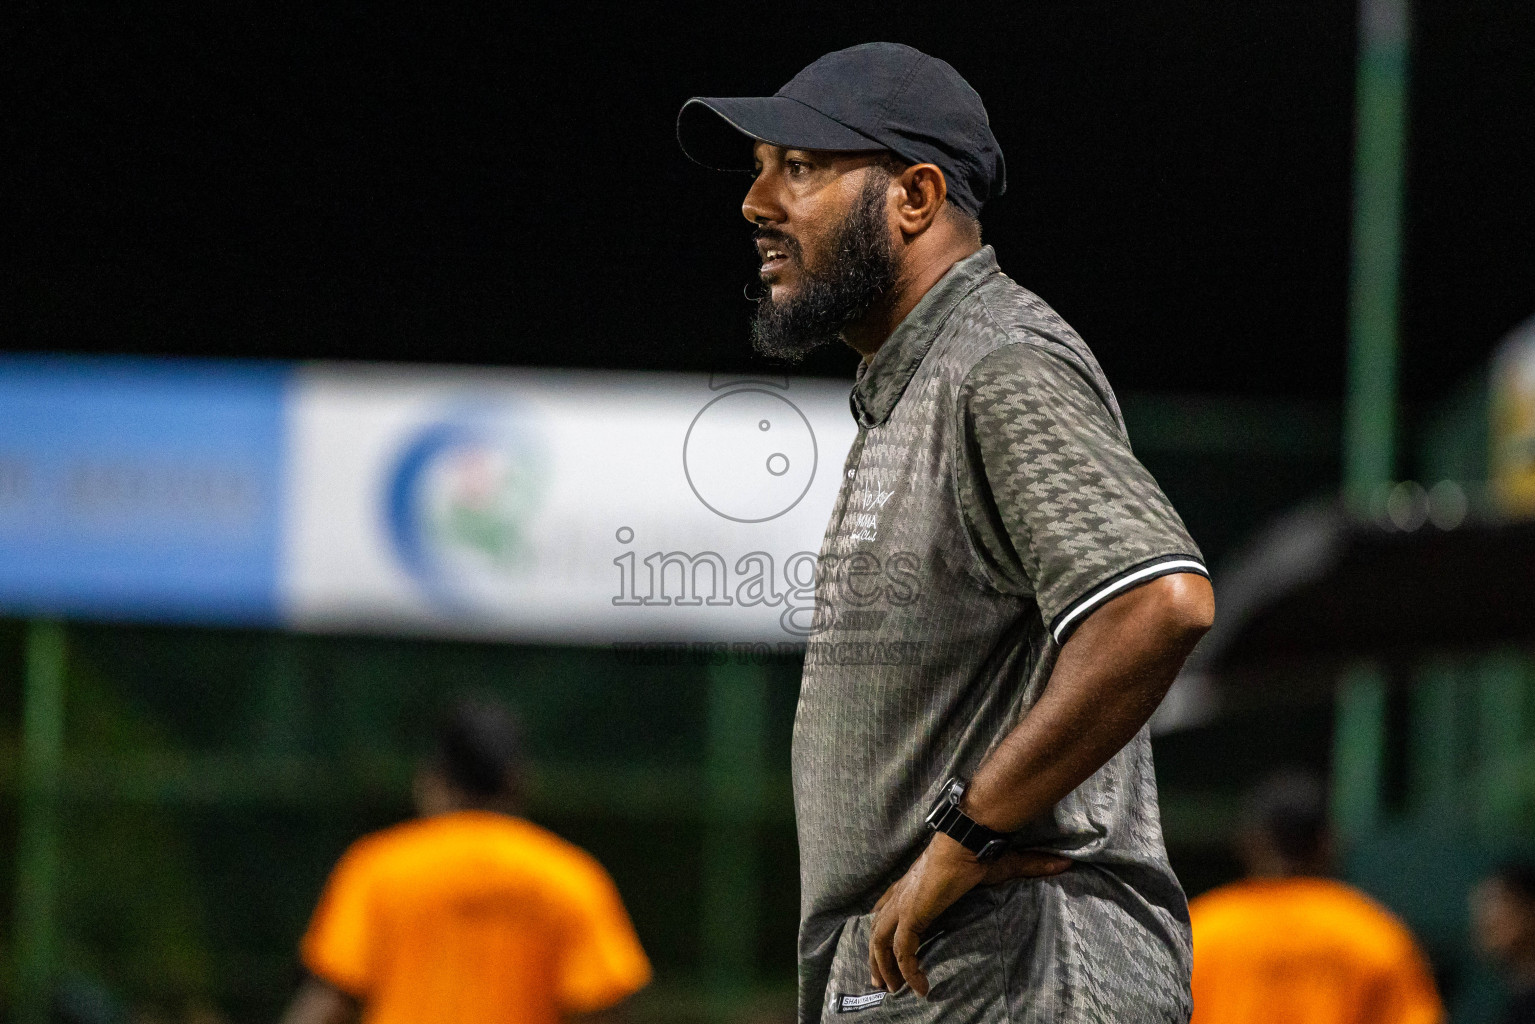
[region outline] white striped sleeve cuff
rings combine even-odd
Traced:
[[[1096,608],[1110,599],[1135,587],[1159,577],[1179,573],[1192,573],[1209,578],[1208,570],[1200,561],[1184,556],[1173,556],[1153,560],[1126,570],[1095,586],[1060,612],[1051,625],[1051,633],[1057,644],[1063,644],[1072,631]]]

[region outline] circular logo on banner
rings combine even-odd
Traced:
[[[431,423],[417,431],[401,449],[389,481],[387,499],[388,529],[401,563],[436,598],[456,606],[494,604],[509,578],[522,574],[530,557],[527,527],[543,502],[546,467],[543,445],[524,420],[500,410],[462,413]]]
[[[745,524],[769,521],[793,509],[809,490],[816,471],[818,453],[814,434],[804,414],[785,397],[759,388],[744,388],[724,393],[707,404],[692,421],[684,441],[684,470],[692,491],[707,508],[726,519]]]

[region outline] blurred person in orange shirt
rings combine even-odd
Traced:
[[[1409,930],[1399,919],[1362,893],[1326,875],[1332,858],[1324,791],[1317,779],[1297,773],[1281,773],[1266,780],[1249,796],[1237,847],[1248,878],[1210,891],[1189,903],[1193,934],[1193,1024],[1439,1024],[1444,1011],[1428,965]]]
[[[1475,939],[1482,952],[1504,971],[1512,991],[1500,1017],[1501,1024],[1535,1024],[1535,863],[1511,862],[1501,866],[1477,886],[1471,897],[1471,912]]]
[[[362,838],[348,849],[330,876],[300,948],[310,976],[285,1015],[283,1024],[338,1024],[359,1019],[366,1024],[562,1024],[572,1020],[614,1019],[612,1008],[648,983],[652,972],[613,882],[596,859],[555,835],[516,816],[520,786],[518,734],[509,712],[492,702],[460,702],[440,729],[436,755],[418,772],[413,793],[420,818]]]

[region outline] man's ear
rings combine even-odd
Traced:
[[[917,235],[926,230],[936,219],[946,200],[946,182],[942,171],[935,164],[923,163],[907,167],[897,178],[899,189],[895,211],[899,228],[905,235]]]

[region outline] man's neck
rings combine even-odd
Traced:
[[[909,251],[896,285],[884,302],[878,303],[861,319],[843,329],[842,338],[853,348],[861,354],[865,363],[871,362],[878,350],[933,286],[937,284],[957,262],[980,250],[979,244],[964,243],[947,245],[929,252]]]
[[[439,806],[422,809],[420,814],[424,817],[431,817],[440,815],[467,812],[493,813],[515,817],[520,816],[520,801],[506,797],[493,797],[477,798],[466,796],[459,796]]]

